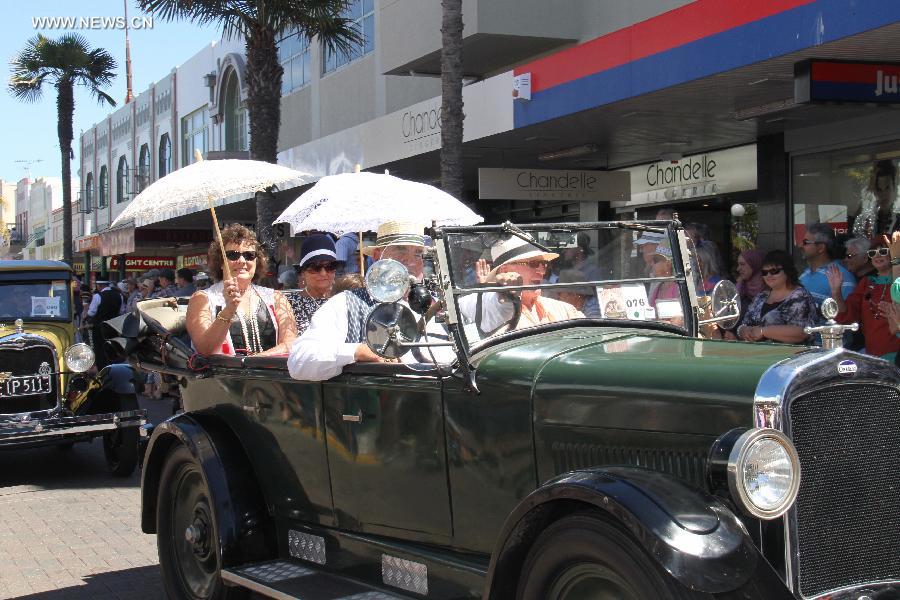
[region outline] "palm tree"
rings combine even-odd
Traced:
[[[277,145],[280,126],[280,106],[283,69],[278,60],[277,37],[291,28],[296,28],[301,36],[316,37],[332,52],[349,52],[364,39],[353,23],[342,15],[353,0],[137,0],[143,11],[157,14],[165,20],[182,19],[192,20],[201,25],[215,23],[222,25],[224,36],[242,35],[246,43],[248,90],[247,104],[250,130],[250,158],[277,163]],[[272,227],[273,216],[270,194],[256,194],[257,230],[262,245],[274,256],[275,242]]]
[[[462,199],[463,191],[463,123],[464,119],[462,91],[462,37],[463,31],[462,8],[462,0],[442,0],[442,28],[441,72],[442,94],[441,123],[441,186],[443,190],[458,199]]]
[[[51,40],[39,34],[27,41],[25,46],[11,61],[12,74],[9,84],[10,93],[17,99],[27,102],[35,102],[42,97],[44,83],[54,86],[57,93],[57,125],[62,167],[64,262],[73,265],[73,251],[71,169],[74,111],[75,107],[74,90],[75,85],[83,86],[101,104],[105,102],[112,106],[117,103],[101,89],[109,86],[115,77],[116,61],[108,52],[101,48],[92,49],[86,39],[76,34],[65,34],[57,40]]]

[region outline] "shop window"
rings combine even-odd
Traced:
[[[119,158],[116,175],[117,176],[116,189],[116,204],[122,203],[128,200],[130,196],[130,185],[128,169],[128,163],[126,158],[124,155]]]
[[[309,38],[301,33],[295,28],[290,28],[281,38],[278,42],[279,61],[283,68],[282,89],[282,95],[287,94],[308,84],[311,79],[311,55]]]
[[[819,222],[829,224],[839,237],[862,236],[870,238],[890,230],[900,229],[900,206],[898,202],[898,165],[900,161],[900,147],[895,143],[798,156],[792,159],[793,234],[795,246],[804,238],[807,226]]]
[[[107,167],[103,166],[100,170],[98,193],[98,201],[97,208],[106,208],[108,205],[108,174]]]
[[[85,213],[90,214],[93,208],[94,194],[94,179],[92,173],[88,173],[85,180],[85,186],[82,210]]]
[[[357,31],[363,38],[361,42],[352,46],[348,51],[332,50],[327,47],[323,48],[323,75],[336,70],[355,60],[372,52],[375,46],[374,26],[375,22],[374,13],[374,0],[352,0],[343,11],[343,16],[353,22]]]
[[[225,93],[225,121],[226,151],[242,151],[248,149],[247,140],[247,110],[241,107],[238,78],[233,70],[227,81]]]
[[[159,145],[158,168],[158,177],[161,178],[171,172],[172,166],[172,145],[168,132],[160,137]]]
[[[149,145],[144,143],[140,148],[139,157],[138,171],[135,184],[136,192],[139,193],[149,185],[151,172],[151,161]]]
[[[208,110],[204,108],[195,111],[182,118],[182,166],[186,166],[194,162],[194,154],[195,150],[199,150],[201,155],[205,155],[207,151],[207,134]]]

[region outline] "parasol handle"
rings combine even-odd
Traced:
[[[362,234],[361,230],[358,234],[358,241],[359,263],[359,267],[360,273],[363,277],[365,274],[365,261],[363,253],[363,243]],[[361,172],[361,164],[357,163],[354,168],[354,172],[357,173]]]
[[[223,262],[223,280],[232,278],[227,258],[225,255],[225,250],[217,218],[212,196],[208,196],[208,201],[212,217],[215,236],[221,251]]]

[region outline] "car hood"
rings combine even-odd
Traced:
[[[530,386],[536,420],[547,424],[652,430],[717,435],[731,426],[752,426],[751,403],[761,375],[775,363],[807,350],[800,346],[704,340],[655,331],[628,329],[580,328],[549,332],[506,343],[480,360],[479,373],[491,378],[500,373],[509,381]]]
[[[57,324],[53,323],[40,323],[30,322],[25,324],[23,330],[26,335],[39,336],[43,337],[50,343],[54,345],[60,358],[67,347],[73,342],[72,335],[73,328],[70,324],[64,323]],[[0,344],[8,336],[15,334],[15,326],[11,323],[0,323]]]

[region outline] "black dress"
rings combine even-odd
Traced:
[[[273,348],[277,343],[277,330],[272,320],[268,308],[260,301],[255,316],[260,339],[253,346],[259,346],[259,349],[253,348],[254,352],[264,351]],[[239,318],[236,314],[232,319],[229,327],[229,331],[233,345],[234,343],[235,354],[244,355],[248,354],[248,344],[244,337],[244,329]],[[247,323],[248,335],[252,336],[251,329]],[[218,309],[217,315],[222,310]]]

